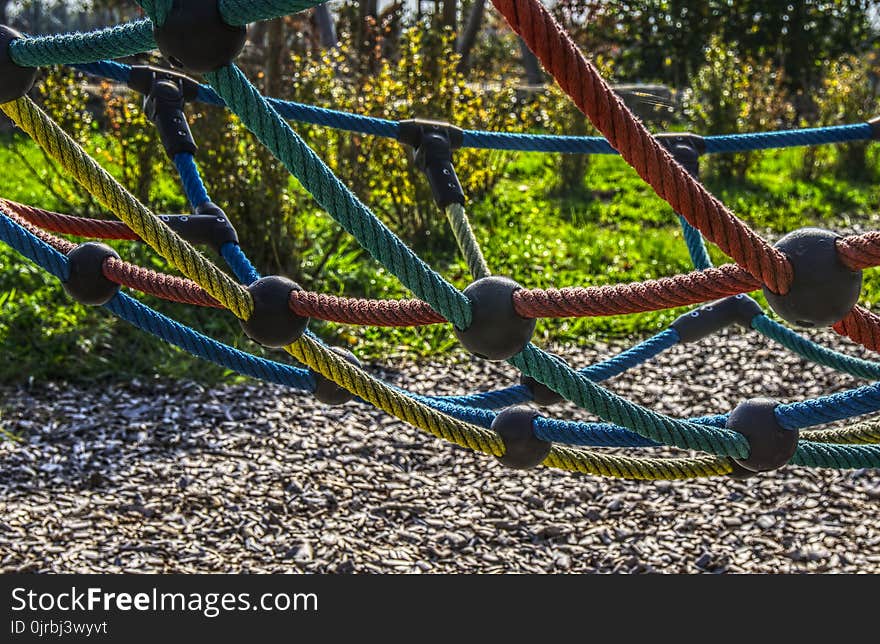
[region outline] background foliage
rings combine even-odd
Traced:
[[[628,96],[627,101],[664,107],[648,121],[649,127],[711,134],[859,122],[878,113],[875,45],[868,2],[801,2],[779,10],[778,3],[559,0],[552,9],[605,75],[616,82],[665,83],[668,94]],[[490,6],[439,1],[430,12],[408,13],[397,3],[380,10],[374,2],[341,2],[329,23],[314,12],[255,25],[240,65],[265,94],[394,120],[415,117],[443,119],[465,128],[594,135],[587,121],[542,73]],[[682,272],[691,268],[673,213],[619,158],[462,150],[456,153],[455,163],[469,199],[473,224],[493,270],[535,287],[626,282]],[[233,116],[221,109],[192,104],[188,108],[209,192],[235,222],[242,244],[263,273],[286,273],[311,290],[365,297],[403,297],[409,294],[338,227]],[[70,303],[57,284],[4,247],[0,249],[0,344],[7,361],[0,368],[0,380],[149,375],[211,379],[229,375],[186,358],[102,312]],[[870,143],[744,155],[718,155],[703,163],[706,185],[738,214],[771,238],[809,223],[843,231],[876,226],[878,157]],[[44,72],[34,95],[56,119],[137,196],[159,212],[184,212],[188,208],[153,128],[144,117],[139,95],[59,68]],[[295,128],[355,193],[437,270],[462,288],[469,280],[448,229],[408,151],[393,141],[293,123]],[[109,216],[21,134],[2,134],[0,196],[79,215]],[[333,342],[352,346],[361,357],[403,358],[461,352],[446,327],[399,330],[357,328],[314,322],[312,328]],[[536,336],[539,342],[586,342],[610,335],[645,335],[671,322],[677,311],[614,318],[541,322]],[[260,353],[227,314],[147,300],[154,306],[218,338]],[[56,9],[33,3],[29,9],[11,16],[36,32],[57,26]],[[78,21],[113,21],[133,16],[130,2],[105,2]],[[170,268],[143,245],[116,244],[125,258],[166,271]],[[868,272],[864,292],[867,305],[877,300],[878,286]]]

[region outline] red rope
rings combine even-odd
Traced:
[[[844,318],[833,326],[834,331],[850,338],[854,341],[871,350],[876,351],[880,350],[880,317],[863,307],[856,305]]]
[[[757,289],[761,285],[746,270],[736,265],[729,264],[723,266],[671,277],[631,284],[583,288],[575,287],[548,290],[522,289],[514,293],[514,303],[517,313],[524,317],[581,317],[625,314],[670,308],[704,302]]]
[[[874,231],[867,233],[838,239],[836,243],[838,255],[843,263],[853,271],[880,265],[880,232]]]
[[[774,292],[784,294],[789,290],[793,275],[791,266],[784,254],[774,248],[752,231],[675,161],[666,148],[656,141],[630,111],[578,49],[564,30],[538,0],[492,0],[494,4],[578,107],[621,155],[658,194],[710,240]]]
[[[40,209],[10,201],[0,198],[0,205],[25,220],[41,228],[52,232],[99,239],[137,240],[140,238],[125,224],[119,221],[92,219],[61,214]]]
[[[426,303],[419,300],[376,300],[348,298],[303,291],[292,291],[290,298],[290,307],[293,312],[300,316],[350,324],[395,327],[419,326],[445,322],[446,320]]]

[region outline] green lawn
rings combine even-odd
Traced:
[[[532,287],[611,284],[676,274],[690,270],[689,258],[674,214],[620,158],[594,156],[584,185],[560,194],[553,189],[557,160],[553,155],[521,154],[514,159],[491,194],[469,207],[473,225],[492,270]],[[67,298],[57,283],[3,245],[0,249],[0,342],[5,359],[0,366],[0,382],[53,378],[65,379],[138,376],[189,377],[211,381],[231,375],[218,368],[208,367],[113,318],[109,313],[76,305]],[[869,179],[839,178],[828,170],[813,181],[798,179],[802,150],[763,153],[745,182],[722,181],[709,174],[706,185],[741,217],[773,240],[794,228],[814,224],[837,230],[851,226],[876,227],[880,203],[880,189]],[[347,327],[314,321],[311,328],[334,342],[350,346],[361,358],[382,360],[462,352],[447,326],[401,330]],[[74,198],[62,180],[50,174],[44,156],[26,139],[7,137],[0,142],[0,196],[63,212]],[[329,261],[320,283],[304,284],[309,290],[392,299],[408,295],[397,281],[351,242]],[[641,337],[660,330],[682,311],[668,311],[611,318],[538,322],[536,343],[553,341],[587,343],[599,337]],[[227,313],[146,300],[152,305],[210,335],[251,351],[261,351],[243,337],[237,323]],[[468,285],[465,263],[452,255],[424,259],[459,287]],[[184,201],[170,176],[154,188],[162,208],[183,209]],[[336,224],[322,212],[311,212],[302,224],[317,237],[334,232]],[[122,256],[169,270],[145,248],[118,244]],[[865,277],[863,303],[875,302],[880,285],[869,270]],[[869,168],[876,171],[877,154],[869,151]],[[720,263],[726,259],[712,247],[713,260]]]

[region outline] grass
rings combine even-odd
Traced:
[[[532,287],[615,284],[681,273],[692,268],[674,213],[619,157],[594,156],[584,184],[561,190],[556,186],[558,156],[523,153],[513,159],[493,191],[469,207],[474,228],[493,271]],[[71,303],[58,283],[5,246],[0,245],[0,348],[5,358],[0,367],[1,382],[19,382],[29,379],[89,379],[142,377],[197,378],[211,383],[234,375],[193,359],[104,312]],[[876,228],[880,202],[880,189],[868,178],[838,176],[827,170],[812,180],[801,179],[802,149],[763,153],[744,181],[725,181],[710,172],[705,179],[710,190],[761,233],[773,239],[806,224],[838,229],[856,225]],[[464,355],[446,326],[411,329],[356,328],[314,321],[311,328],[336,343],[351,347],[362,358],[388,362],[438,355]],[[0,144],[0,196],[51,209],[66,210],[77,201],[71,186],[52,172],[43,155],[27,140],[7,137]],[[398,281],[349,240],[328,260],[321,282],[304,285],[311,290],[379,298],[407,297]],[[607,336],[639,338],[662,329],[679,314],[680,310],[608,318],[540,321],[534,338],[539,345],[554,342],[588,343]],[[237,323],[227,313],[165,303],[146,297],[147,303],[205,333],[249,351],[266,354],[244,338]],[[464,262],[451,253],[424,259],[462,289],[469,282]],[[322,212],[308,212],[300,223],[317,241],[335,234],[336,224]],[[169,176],[154,186],[155,200],[166,209],[183,208],[185,202]],[[167,271],[165,264],[142,246],[116,244],[123,257]],[[869,270],[865,275],[863,303],[877,302],[880,284]],[[324,252],[318,242],[303,258],[306,264],[319,262]],[[877,153],[869,152],[869,171],[878,169]],[[721,264],[727,258],[711,247],[712,260]],[[835,158],[831,147],[823,153],[830,164]]]

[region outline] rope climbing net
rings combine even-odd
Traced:
[[[27,37],[0,26],[0,109],[118,219],[91,219],[50,212],[0,198],[0,239],[59,279],[74,301],[102,307],[141,329],[196,356],[248,376],[311,392],[323,403],[367,402],[433,435],[494,456],[513,469],[546,466],[592,474],[637,479],[667,479],[727,475],[744,478],[787,465],[841,469],[880,467],[880,423],[868,421],[836,429],[809,429],[880,410],[880,383],[810,400],[785,403],[763,398],[746,400],[727,414],[687,418],[665,416],[619,396],[598,384],[656,357],[676,344],[695,342],[734,323],[750,328],[804,358],[860,378],[880,380],[880,363],[852,357],[819,345],[769,317],[748,293],[761,288],[776,315],[799,327],[829,327],[873,351],[880,349],[880,317],[858,305],[863,269],[880,265],[880,231],[845,237],[825,230],[804,227],[771,245],[706,190],[698,180],[699,158],[705,154],[878,139],[879,122],[741,135],[649,134],[538,0],[492,0],[495,6],[602,136],[572,137],[463,130],[446,123],[417,120],[395,122],[264,97],[233,62],[246,43],[247,24],[290,14],[321,4],[319,0],[142,0],[145,19],[88,33]],[[462,147],[620,155],[677,212],[695,270],[686,274],[615,286],[532,289],[493,273],[467,218],[465,198],[453,165],[454,151]],[[211,201],[195,160],[196,148],[183,110],[188,100],[226,106],[266,146],[335,221],[416,297],[405,300],[376,300],[340,297],[312,292],[281,276],[261,277],[240,246],[231,217]],[[144,109],[178,171],[192,214],[156,215],[136,199],[27,96],[40,66],[66,65],[131,87],[145,96]],[[410,147],[452,229],[474,281],[462,292],[424,262],[343,184],[293,129],[290,120],[394,139]],[[405,327],[447,323],[464,348],[483,359],[507,361],[521,371],[520,383],[501,389],[460,396],[423,396],[389,385],[368,374],[349,351],[324,345],[307,327],[311,318],[350,324]],[[530,343],[538,318],[608,316],[699,304],[659,334],[599,363],[577,369]],[[299,365],[264,359],[218,342],[154,310],[122,291],[121,286],[179,303],[225,309],[238,318],[247,336],[263,346],[284,349]],[[131,264],[99,240],[75,244],[59,234],[105,240],[138,240],[150,246],[183,277],[164,274]],[[543,406],[567,399],[604,422],[577,422],[550,418],[526,403]],[[692,451],[678,457],[630,456],[600,448],[662,446]],[[172,67],[131,66],[114,61],[158,49]],[[734,262],[713,267],[703,240],[711,241]],[[227,272],[195,247],[211,246],[229,267]],[[204,85],[182,72],[203,75]]]

